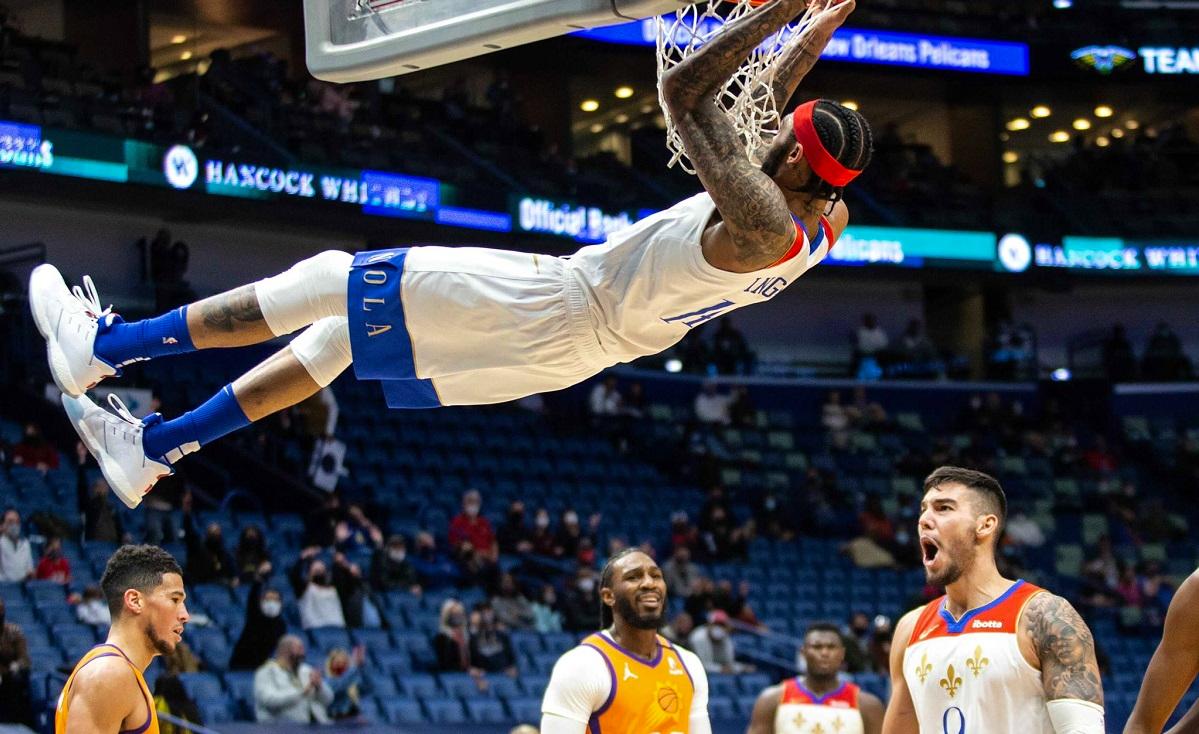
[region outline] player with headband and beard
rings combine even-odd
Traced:
[[[1011,734],[1104,734],[1103,692],[1091,631],[1068,601],[1023,581],[1003,578],[996,565],[996,553],[1006,521],[1007,503],[1003,489],[993,477],[974,470],[945,466],[926,477],[917,530],[928,583],[945,589],[945,595],[906,614],[896,626],[891,649],[892,695],[884,717],[883,734],[916,734],[920,732]]]
[[[31,274],[29,294],[34,321],[46,341],[49,366],[72,423],[120,500],[132,508],[176,462],[215,439],[310,397],[353,364],[358,379],[378,380],[390,408],[415,408],[504,402],[575,385],[610,366],[660,352],[679,342],[693,328],[741,307],[767,302],[823,260],[849,221],[841,192],[871,160],[871,130],[861,114],[829,100],[809,101],[784,118],[759,167],[749,159],[736,124],[714,98],[756,46],[808,8],[808,23],[775,64],[775,82],[768,92],[781,110],[855,5],[851,0],[773,0],[731,24],[697,52],[661,75],[661,95],[705,191],[564,257],[470,247],[420,246],[357,253],[328,251],[303,260],[285,272],[149,319],[128,323],[104,307],[89,277],[72,292],[52,264],[41,265]],[[138,420],[111,394],[112,413],[94,403],[83,393],[130,363],[205,349],[238,347],[267,341],[309,327],[285,348],[222,389],[196,409],[167,421],[159,413]]]
[[[189,619],[181,569],[172,556],[157,546],[139,545],[120,547],[108,561],[100,583],[111,613],[112,623],[105,642],[92,648],[80,659],[67,681],[58,700],[55,718],[55,734],[67,734],[101,732],[116,733],[158,734],[159,728],[153,696],[142,674],[157,655],[171,655],[181,641],[184,628]]]
[[[708,686],[703,664],[695,654],[673,644],[656,632],[666,622],[667,590],[661,569],[651,557],[638,548],[628,548],[614,555],[602,569],[600,587],[602,622],[612,619],[608,627],[583,639],[580,645],[564,654],[555,665],[542,704],[541,734],[600,734],[604,732],[669,732],[683,734],[710,734],[711,727],[707,712]]]

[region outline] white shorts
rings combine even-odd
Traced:
[[[349,275],[348,308],[354,368],[359,379],[381,380],[389,407],[408,408],[497,403],[575,385],[614,363],[601,350],[587,299],[562,258],[481,248],[428,246],[357,253]]]

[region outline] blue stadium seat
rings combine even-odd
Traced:
[[[499,701],[488,699],[471,699],[466,701],[466,709],[467,717],[472,723],[487,724],[494,724],[505,723],[507,719],[503,706]]]
[[[349,633],[344,627],[318,627],[307,630],[314,647],[324,653],[335,647],[339,647],[348,650],[352,647]]]
[[[254,672],[250,671],[230,671],[223,675],[225,685],[231,697],[243,706],[242,710],[248,713],[252,713],[254,700],[253,687]]]
[[[714,696],[709,699],[709,711],[710,717],[713,722],[730,722],[738,717],[737,711],[731,698],[724,696]]]
[[[369,650],[389,649],[392,645],[390,635],[387,630],[379,629],[362,629],[352,631],[351,636],[355,645],[363,645]]]
[[[421,724],[426,722],[426,718],[418,701],[399,698],[390,698],[386,699],[376,699],[379,706],[387,723],[392,724]]]
[[[741,692],[745,694],[752,694],[756,695],[766,688],[774,683],[766,673],[748,673],[738,676],[738,682]]]
[[[399,695],[399,690],[394,678],[389,674],[377,671],[366,677],[366,687],[372,695],[382,698],[387,698],[394,697]]]
[[[541,653],[535,653],[527,657],[529,670],[541,674],[548,674],[552,671],[553,667],[562,654],[559,652],[545,652]]]
[[[526,696],[528,697],[510,699],[507,702],[508,709],[511,716],[516,722],[525,723],[536,724],[540,721],[541,715],[541,697]]]
[[[521,674],[518,680],[522,689],[527,696],[534,696],[539,698],[544,695],[545,690],[548,686],[549,680],[549,676],[540,674]]]
[[[466,714],[461,703],[457,700],[427,699],[422,702],[430,721],[439,724],[462,724],[467,722]]]
[[[757,699],[756,695],[743,694],[734,698],[734,702],[742,717],[747,719],[752,716],[752,712]]]
[[[523,695],[521,687],[515,679],[505,675],[490,675],[488,678],[489,690],[493,695],[502,699],[508,699],[517,698]]]
[[[410,674],[397,677],[396,681],[401,692],[412,698],[434,698],[440,693],[437,681],[431,674]]]
[[[179,674],[180,681],[193,701],[199,702],[222,699],[223,695],[221,682],[215,674],[198,672],[196,673],[183,673]]]
[[[473,677],[469,673],[447,672],[438,676],[441,687],[447,695],[459,698],[468,699],[489,696],[491,691],[484,692],[480,691]]]
[[[235,703],[227,698],[221,693],[213,698],[197,701],[198,706],[205,724],[209,727],[232,721],[234,717],[233,713],[237,707]]]
[[[712,674],[708,676],[710,695],[714,697],[730,698],[738,694],[737,676],[729,674]]]
[[[390,675],[403,675],[410,674],[413,670],[411,658],[408,652],[401,650],[373,650],[372,655],[378,667]]]

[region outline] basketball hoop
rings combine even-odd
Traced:
[[[773,96],[774,62],[794,44],[808,25],[811,14],[810,9],[796,22],[784,26],[753,50],[737,71],[723,86],[716,98],[717,104],[732,120],[739,134],[748,159],[759,165],[764,150],[779,131],[780,115]],[[657,66],[658,78],[718,36],[727,25],[755,11],[768,0],[705,0],[681,9],[675,15],[657,16]],[[688,173],[696,173],[687,159],[683,144],[662,96],[659,83],[659,102],[664,114],[667,130],[667,146],[672,154],[667,167],[677,164]]]

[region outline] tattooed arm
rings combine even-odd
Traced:
[[[804,0],[775,0],[726,27],[717,38],[664,74],[660,81],[663,100],[698,176],[719,211],[723,221],[704,236],[703,250],[706,258],[713,266],[735,272],[749,272],[768,266],[784,253],[795,240],[796,230],[783,193],[771,178],[748,160],[732,120],[718,107],[714,96],[756,45],[795,16],[804,6]]]
[[[1149,664],[1133,711],[1124,729],[1124,734],[1159,734],[1199,671],[1199,623],[1196,619],[1195,607],[1199,600],[1199,571],[1182,583],[1170,604],[1165,621],[1162,639]],[[1199,708],[1194,707],[1170,732],[1199,732]]]
[[[790,46],[774,63],[774,75],[772,89],[775,107],[781,112],[803,79],[816,63],[835,31],[855,8],[855,0],[812,0],[808,7],[813,14],[809,25],[800,36],[793,40]]]
[[[1039,668],[1049,716],[1056,734],[1102,734],[1105,730],[1103,693],[1092,634],[1076,610],[1065,599],[1042,591],[1031,598],[1020,618],[1018,640],[1022,654],[1035,667]]]

